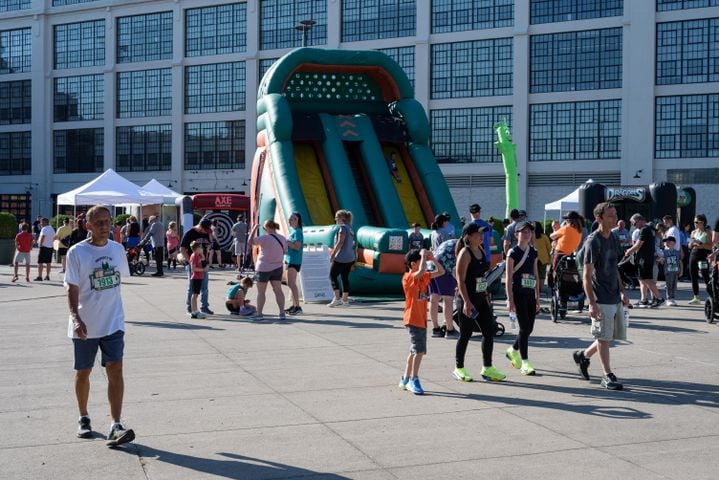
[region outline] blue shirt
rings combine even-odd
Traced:
[[[490,240],[492,236],[492,232],[493,228],[489,223],[481,219],[477,219],[472,221],[480,227],[484,227],[486,229],[483,234],[483,245],[486,256],[488,257],[491,255],[490,244]]]
[[[298,228],[292,230],[288,238],[287,237],[288,243],[293,242],[300,241],[300,247],[298,251],[288,246],[287,253],[284,257],[286,263],[296,265],[302,265],[303,249],[303,233],[302,228]]]

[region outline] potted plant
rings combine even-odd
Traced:
[[[0,212],[0,264],[7,265],[12,263],[14,257],[15,247],[15,242],[14,240],[18,230],[18,224],[15,215],[5,212]]]

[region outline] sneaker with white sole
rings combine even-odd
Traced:
[[[78,438],[92,438],[92,432],[91,421],[88,416],[82,416],[79,420],[79,425],[77,435]]]
[[[406,392],[408,383],[409,380],[403,376],[401,376],[398,386],[401,390],[405,390]]]
[[[672,299],[668,299],[666,303],[667,306],[677,306],[677,305],[676,301]]]
[[[106,445],[109,447],[115,447],[123,444],[128,443],[135,439],[135,435],[133,429],[126,429],[120,424],[115,424],[108,435]]]
[[[329,307],[335,307],[342,306],[343,304],[342,300],[338,298],[334,298],[331,302],[326,305]]]

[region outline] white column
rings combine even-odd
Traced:
[[[415,61],[415,98],[421,104],[429,117],[429,110],[431,75],[430,63],[431,59],[431,48],[429,43],[431,32],[431,0],[419,0],[415,3],[417,7],[416,28]]]
[[[184,175],[184,108],[185,88],[184,79],[185,31],[185,17],[179,5],[173,9],[173,53],[171,70],[173,91],[171,124],[172,134],[170,178],[178,183],[173,184],[173,188],[181,193],[185,190],[183,185]]]
[[[104,170],[111,168],[116,169],[115,146],[116,140],[115,119],[117,115],[116,107],[117,91],[117,82],[115,69],[116,57],[116,32],[115,17],[110,9],[104,14],[106,38],[105,39],[105,65],[103,70],[104,88],[104,108],[103,119],[104,141],[104,160],[103,164]]]
[[[49,218],[53,215],[51,195],[52,194],[53,150],[52,117],[53,113],[52,102],[52,35],[45,32],[52,31],[52,27],[48,25],[47,17],[43,15],[35,16],[31,28],[32,41],[31,78],[31,92],[32,100],[31,113],[32,121],[31,125],[27,125],[31,130],[31,176],[28,187],[32,194],[32,200],[31,211],[33,216],[40,214]]]
[[[341,12],[341,0],[327,0],[327,48],[331,49],[335,49],[339,48],[341,31],[341,21],[342,17]]]
[[[519,205],[523,208],[528,208],[528,171],[529,143],[529,105],[528,101],[529,83],[529,72],[530,38],[528,34],[529,22],[529,0],[515,0],[513,50],[513,101],[511,133],[513,142],[517,147],[516,151],[517,161]]]

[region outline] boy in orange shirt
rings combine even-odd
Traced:
[[[444,269],[439,262],[433,262],[437,269],[431,272],[427,271],[427,261],[433,258],[431,252],[424,249],[420,250],[414,249],[409,251],[405,257],[405,262],[407,271],[404,275],[402,281],[405,298],[405,309],[403,317],[403,325],[407,328],[410,338],[410,352],[408,356],[404,373],[400,380],[399,387],[404,390],[408,390],[415,394],[420,395],[424,393],[419,380],[418,373],[422,358],[426,352],[426,342],[428,286],[432,278],[444,275]]]

